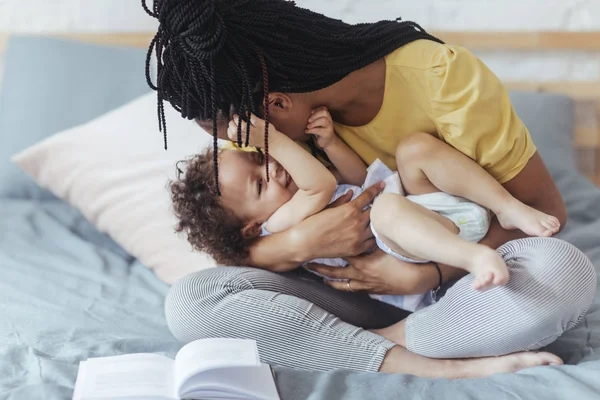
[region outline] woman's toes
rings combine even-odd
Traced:
[[[563,363],[562,359],[559,357],[551,353],[545,352],[541,352],[536,354],[539,358],[540,362],[544,365],[562,365]]]

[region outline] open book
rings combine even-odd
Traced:
[[[124,355],[89,359],[80,363],[73,400],[120,400],[137,399],[152,400],[210,399],[279,400],[270,366],[260,363],[256,342],[252,340],[215,338],[198,340],[190,343],[181,348],[174,360],[165,356],[149,353]]]

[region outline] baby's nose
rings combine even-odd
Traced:
[[[274,163],[270,163],[269,168],[269,174],[271,179],[277,179],[277,178],[279,174],[279,170],[280,168],[278,164],[273,162]]]

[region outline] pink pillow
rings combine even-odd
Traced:
[[[166,103],[165,108],[168,132],[168,151],[164,151],[162,134],[157,131],[156,94],[150,93],[85,124],[61,132],[17,154],[11,159],[31,176],[36,182],[81,211],[101,231],[107,233],[127,251],[154,271],[161,280],[170,284],[183,276],[195,271],[215,266],[214,260],[205,254],[194,251],[184,237],[174,232],[175,221],[166,182],[175,177],[175,162],[196,153],[210,144],[212,139],[195,122],[184,119]]]

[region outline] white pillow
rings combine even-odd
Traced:
[[[175,162],[196,153],[210,144],[212,138],[200,129],[195,122],[184,119],[169,105],[165,104],[168,134],[168,151],[164,150],[162,134],[158,132],[156,109],[156,93],[149,93],[88,123],[61,132],[17,154],[12,160],[33,177],[35,181],[78,209],[101,231],[107,233],[127,251],[153,270],[160,279],[171,284],[184,275],[216,265],[213,259],[202,253],[193,251],[183,235],[175,234],[175,221],[166,182],[175,177]]]

